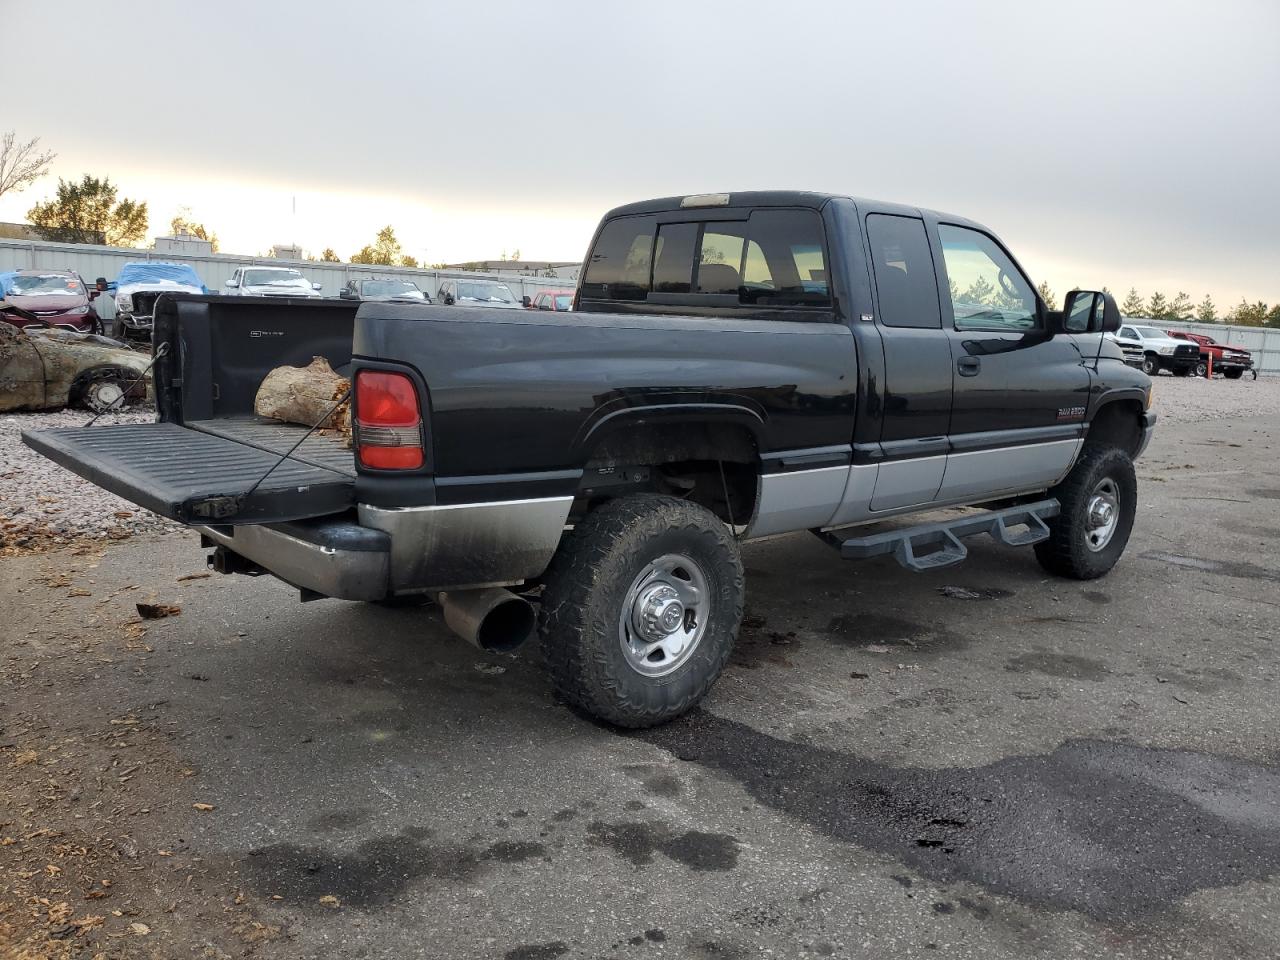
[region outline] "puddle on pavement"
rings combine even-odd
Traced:
[[[1072,741],[1043,756],[1009,758],[979,768],[897,768],[824,748],[782,740],[702,711],[681,720],[634,736],[741,784],[761,804],[796,818],[822,834],[892,856],[935,882],[967,881],[1034,906],[1077,910],[1098,919],[1124,919],[1163,909],[1198,890],[1264,880],[1280,872],[1280,769],[1186,751],[1158,750],[1100,741]]]

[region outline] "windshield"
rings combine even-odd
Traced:
[[[515,302],[515,297],[505,284],[490,282],[458,282],[458,299],[465,299],[511,303]]]
[[[1152,327],[1139,326],[1134,328],[1142,338],[1164,338],[1168,336],[1161,331]]]
[[[247,269],[244,273],[244,284],[249,286],[273,284],[286,284],[291,285],[306,284],[305,278],[297,270],[287,269]]]
[[[56,295],[83,295],[84,291],[78,279],[58,274],[46,275],[20,275],[13,277],[9,287],[13,294],[25,296]]]
[[[363,282],[361,289],[363,297],[398,297],[418,299],[424,299],[424,294],[413,282],[407,281],[385,280],[370,280]]]
[[[570,293],[565,295],[555,295],[555,309],[558,311],[567,311],[571,308],[573,297]]]

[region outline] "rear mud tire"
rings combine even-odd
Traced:
[[[546,575],[540,622],[541,645],[549,675],[559,695],[570,705],[594,717],[622,728],[643,728],[662,724],[688,711],[707,694],[728,660],[742,618],[745,587],[739,548],[726,525],[706,508],[668,496],[638,495],[613,500],[587,515],[564,539]],[[648,567],[674,555],[688,559],[697,569],[705,584],[698,616],[706,616],[698,639],[673,669],[663,675],[646,675],[632,663],[619,623],[630,613],[635,584]]]
[[[1136,512],[1137,484],[1133,461],[1127,452],[1117,447],[1086,444],[1078,461],[1066,478],[1049,493],[1062,505],[1059,516],[1049,521],[1050,537],[1034,546],[1037,559],[1044,569],[1059,576],[1080,580],[1096,579],[1109,572],[1122,555],[1131,533]],[[1090,545],[1091,519],[1099,496],[1108,491],[1113,492],[1117,501],[1115,526],[1104,546],[1097,550]]]
[[[1145,354],[1142,362],[1141,371],[1149,376],[1157,376],[1160,370],[1160,362],[1158,358],[1155,354]]]

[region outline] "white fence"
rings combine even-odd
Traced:
[[[75,270],[90,284],[99,276],[114,280],[124,263],[150,260],[190,264],[212,293],[225,292],[224,285],[238,267],[257,265],[294,267],[311,281],[321,283],[324,296],[335,297],[349,279],[394,276],[412,280],[434,297],[442,280],[449,278],[472,279],[483,277],[505,282],[516,296],[532,295],[544,290],[573,289],[574,281],[548,278],[390,267],[286,260],[225,254],[202,255],[182,255],[135,249],[91,245],[0,239],[0,272],[26,269]]]
[[[1184,331],[1208,336],[1218,343],[1244,347],[1252,353],[1255,368],[1261,374],[1280,374],[1280,329],[1273,328],[1232,325],[1228,323],[1203,324],[1199,323],[1178,323],[1125,317],[1125,323],[1156,327],[1161,330]]]

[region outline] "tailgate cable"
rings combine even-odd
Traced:
[[[276,469],[285,461],[318,429],[350,398],[352,389],[348,388],[333,404],[315,424],[311,426],[297,442],[286,452],[243,494],[237,497],[237,510],[269,476]]]
[[[122,409],[129,392],[145,378],[157,361],[168,354],[170,344],[166,341],[161,343],[155,351],[151,360],[140,374],[125,386],[119,400],[119,406],[112,405],[101,410],[83,426],[91,427],[105,412],[116,412]]]

